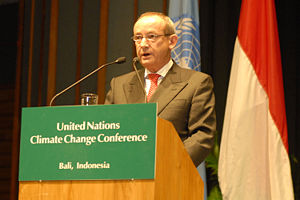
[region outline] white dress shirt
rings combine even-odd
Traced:
[[[160,76],[158,80],[158,84],[156,85],[159,85],[170,69],[172,67],[173,63],[172,59],[170,59],[170,61],[158,71],[155,73],[157,74],[161,75]],[[151,83],[149,77],[148,79],[148,74],[149,74],[153,73],[151,72],[147,69],[145,69],[144,77],[145,79],[145,89],[148,96],[148,91],[149,93]]]

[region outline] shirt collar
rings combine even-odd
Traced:
[[[155,73],[158,74],[162,77],[165,77],[167,73],[170,69],[172,67],[173,63],[172,59],[170,59],[170,61],[164,66],[159,70]],[[147,69],[145,69],[144,77],[146,78],[148,75],[149,74],[153,72],[151,72]]]

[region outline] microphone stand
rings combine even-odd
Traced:
[[[125,57],[121,57],[116,60],[112,62],[104,64],[93,71],[79,80],[74,83],[63,90],[55,95],[51,100],[49,106],[52,106],[53,101],[59,96],[68,90],[84,80],[93,74],[105,67],[109,65],[116,64],[114,63],[120,64],[126,62],[126,58]]]
[[[141,87],[142,87],[144,94],[145,99],[144,97],[144,103],[147,103],[147,95],[141,79],[141,77],[140,77],[136,66],[136,62],[140,61],[139,60],[139,59],[138,57],[134,57],[133,60],[133,66],[139,81]]]

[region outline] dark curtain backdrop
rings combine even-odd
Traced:
[[[224,113],[225,108],[230,71],[234,45],[237,32],[241,0],[200,0],[200,20],[202,71],[212,75],[215,85],[217,118],[218,124],[217,128],[219,137],[221,137]],[[299,36],[300,34],[298,26],[300,25],[300,2],[296,0],[285,1],[275,0],[276,5],[279,35],[281,50],[283,74],[286,106],[289,140],[289,151],[292,167],[295,195],[295,199],[300,199],[300,163],[300,152],[299,147],[300,141],[299,124],[300,124],[299,107],[296,101],[299,101],[299,70],[300,64],[297,55],[299,59]]]
[[[202,71],[212,75],[215,85],[218,136],[221,137],[225,106],[234,45],[237,31],[241,0],[200,0],[200,23]],[[298,27],[300,24],[300,0],[275,0],[276,5],[282,60],[283,74],[289,137],[289,152],[291,156],[291,163],[293,175],[295,198],[300,200],[300,151],[298,146],[300,142],[299,123],[300,125],[299,107],[297,103],[299,100],[299,59],[299,37],[300,33]],[[0,23],[3,28],[0,32],[0,55],[3,72],[2,71],[0,81],[1,96],[6,98],[0,98],[2,116],[0,112],[1,123],[0,138],[0,171],[1,175],[0,180],[0,199],[9,199],[9,194],[10,171],[11,136],[13,109],[12,101],[10,98],[13,94],[15,75],[17,41],[18,19],[18,3],[7,5],[2,4],[0,10]],[[109,14],[115,19],[119,19],[110,22],[110,26],[115,25],[118,29],[118,22],[126,12],[130,13],[134,12],[119,5],[118,7],[114,6],[115,1],[110,1],[111,8]],[[153,1],[142,0],[140,11],[153,10],[153,7],[161,10],[161,1],[157,0]],[[116,50],[110,50],[117,44],[113,43],[109,43],[108,48],[108,60],[119,53],[128,50],[128,46],[124,45]],[[28,16],[26,16],[24,40],[23,46],[28,46],[28,42],[26,32],[28,34]],[[124,40],[124,38],[118,38],[114,28],[109,34],[112,41],[119,43],[119,39]],[[28,0],[25,9],[26,13],[30,13],[30,0]],[[108,73],[106,75],[108,79],[115,75]],[[132,0],[130,4],[126,0],[126,4],[134,5]],[[51,0],[46,0],[48,7]],[[26,88],[21,91],[26,94]],[[131,50],[127,53],[131,56]],[[87,56],[83,55],[85,59],[91,55]],[[23,79],[27,79],[23,73]],[[25,51],[23,57],[27,56]],[[61,5],[65,5],[63,0]],[[47,25],[49,19],[46,18]],[[132,19],[126,18],[127,21]],[[124,1],[119,1],[125,4]],[[148,9],[148,4],[151,5]]]

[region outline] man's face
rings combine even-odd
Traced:
[[[151,72],[156,72],[166,64],[167,64],[171,57],[171,49],[176,45],[177,39],[176,34],[171,36],[162,36],[156,37],[154,41],[148,41],[144,38],[139,42],[135,42],[136,48],[136,52],[141,64]],[[134,27],[134,35],[139,35],[145,37],[150,34],[159,35],[164,35],[164,31],[165,25],[164,21],[160,18],[156,16],[145,16],[137,21]],[[173,37],[176,37],[176,41],[174,41]]]

